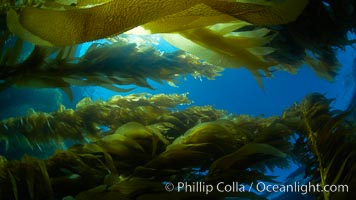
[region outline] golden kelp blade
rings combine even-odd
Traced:
[[[15,10],[11,9],[7,14],[7,24],[8,28],[11,32],[16,33],[18,37],[24,40],[38,45],[45,46],[51,46],[54,45],[45,40],[44,40],[37,36],[33,34],[22,26],[20,22],[19,24],[19,16],[17,15]]]
[[[57,46],[64,46],[71,45],[93,40],[118,34],[150,21],[152,21],[164,16],[184,10],[203,0],[178,1],[174,0],[142,0],[138,1],[124,0],[115,0],[97,6],[85,9],[73,9],[62,11],[47,9],[43,9],[32,7],[27,7],[22,10],[19,15],[21,24],[32,33],[49,42]],[[22,33],[16,33],[18,36]]]
[[[199,28],[201,29],[187,30],[189,31],[180,32],[179,35],[166,35],[164,38],[174,45],[194,55],[211,63],[219,66],[235,68],[244,66],[253,71],[260,69],[267,71],[268,68],[276,63],[271,63],[265,62],[259,57],[253,54],[246,49],[247,42],[251,43],[255,43],[259,41],[252,37],[249,39],[243,37],[244,41],[238,38],[240,37],[225,37],[219,33],[215,32],[208,28]],[[266,42],[271,38],[257,38],[261,40],[257,47]],[[180,38],[181,35],[184,38]]]
[[[211,7],[218,10],[235,17],[238,19],[243,20],[250,23],[258,25],[262,25],[285,24],[294,21],[301,13],[309,2],[309,0],[227,0],[225,1],[213,1]],[[239,3],[245,6],[238,6]]]
[[[259,70],[263,71],[265,75],[269,75],[269,68],[278,63],[268,62],[263,59],[264,56],[273,52],[273,48],[263,46],[272,40],[274,34],[267,35],[271,32],[267,29],[263,28],[251,31],[235,32],[234,31],[251,24],[222,13],[203,4],[199,4],[184,11],[169,16],[157,21],[151,22],[130,31],[129,33],[139,34],[143,33],[171,33],[162,35],[169,43],[178,48],[197,56],[202,59],[212,64],[219,66],[233,68],[245,67],[249,69],[256,79],[259,85],[263,88],[263,84],[260,78]],[[204,17],[199,10],[205,10]],[[214,24],[209,26],[209,22]]]
[[[219,27],[214,26],[188,30],[180,32],[176,34],[164,34],[164,38],[171,44],[204,60],[215,65],[224,67],[235,68],[246,67],[255,77],[259,85],[263,88],[262,82],[260,78],[259,70],[263,71],[265,75],[269,75],[269,68],[278,63],[265,61],[262,56],[269,53],[273,52],[272,48],[263,47],[263,45],[270,41],[273,38],[265,35],[270,31],[262,29],[252,31],[248,31],[248,37],[242,32],[240,36],[239,33],[229,33],[230,30],[239,28],[245,25],[240,21],[236,21],[223,24],[219,24]]]
[[[19,14],[19,20],[21,25],[31,33],[57,46],[63,46],[76,44],[97,39],[119,34],[126,31],[143,24],[183,11],[201,3],[205,4],[218,11],[249,22],[259,24],[275,24],[286,23],[295,19],[305,6],[307,0],[290,0],[286,1],[281,4],[273,3],[267,5],[248,3],[233,2],[229,1],[203,0],[184,0],[180,1],[172,0],[142,0],[138,1],[124,0],[114,0],[103,4],[89,8],[71,9],[63,11],[30,7],[25,7]],[[21,29],[14,29],[16,35],[24,35]],[[201,10],[200,16],[205,16],[206,10]],[[7,15],[8,19],[15,16]],[[295,9],[295,12],[288,12]],[[213,20],[212,24],[217,23]],[[16,20],[12,18],[10,21]]]
[[[76,6],[81,7],[90,7],[99,5],[104,4],[113,0],[77,0],[77,2]]]
[[[219,23],[223,23],[231,21],[235,21],[238,19],[255,24],[263,25],[274,24],[284,24],[295,20],[307,4],[308,0],[295,1],[291,0],[284,1],[284,3],[278,2],[269,2],[248,0],[242,1],[215,1],[202,3],[180,12],[166,16],[156,21],[150,22],[142,26],[151,33],[166,33],[177,32],[190,29],[203,27]]]
[[[237,19],[233,17],[222,12],[216,10],[205,4],[198,4],[194,6],[181,12],[180,12],[166,16],[158,20],[150,22],[141,26],[148,32],[152,34],[157,33],[172,33],[181,31],[186,30],[208,26],[213,24],[234,21]],[[131,33],[131,29],[130,31],[127,33]]]

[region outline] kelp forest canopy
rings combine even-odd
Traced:
[[[347,32],[355,32],[355,12],[352,8],[356,5],[354,0],[327,1],[315,0],[189,0],[150,1],[104,0],[91,1],[87,0],[39,0],[27,1],[23,0],[13,1],[3,0],[1,4],[1,36],[0,85],[2,89],[12,86],[62,88],[70,95],[69,85],[98,85],[117,91],[124,91],[128,90],[116,86],[131,84],[141,87],[150,87],[145,80],[152,79],[159,82],[166,81],[173,83],[177,76],[191,74],[196,77],[205,77],[212,79],[223,68],[233,68],[246,67],[255,77],[262,88],[261,77],[271,77],[274,70],[284,70],[295,73],[302,64],[306,63],[321,77],[331,81],[339,70],[335,52],[355,42],[348,39]],[[166,53],[156,50],[150,42],[140,44],[127,42],[122,34],[157,34],[173,45],[182,50],[174,53]],[[76,50],[81,43],[105,38],[108,40],[105,44],[95,42],[82,56]],[[30,53],[22,54],[23,49],[32,49]]]
[[[0,121],[0,162],[0,199],[67,199],[89,200],[95,199],[202,199],[208,196],[204,193],[183,193],[176,190],[169,193],[164,189],[164,183],[190,182],[203,181],[208,184],[238,181],[242,184],[260,181],[278,183],[276,177],[267,175],[266,171],[278,168],[289,168],[292,162],[301,165],[303,170],[299,177],[288,177],[287,181],[327,185],[348,185],[348,192],[315,192],[308,195],[317,199],[350,199],[356,195],[356,150],[354,108],[344,111],[335,110],[330,107],[331,100],[318,93],[311,94],[284,111],[281,116],[267,117],[256,117],[232,114],[209,106],[193,106],[187,94],[144,94],[116,95],[105,101],[83,98],[73,109],[61,105],[56,112],[39,112],[32,109],[24,116],[7,118]],[[0,0],[0,91],[13,87],[60,88],[73,99],[71,86],[100,86],[116,92],[127,92],[139,87],[154,89],[150,84],[149,80],[174,86],[179,83],[180,78],[190,76],[212,80],[226,68],[247,68],[254,76],[258,84],[263,88],[262,77],[272,77],[274,71],[283,70],[295,74],[302,65],[307,64],[318,76],[327,80],[333,80],[338,72],[339,64],[336,52],[356,43],[348,35],[356,32],[356,0]],[[223,199],[227,197],[235,197],[249,199],[266,199],[272,196],[252,191],[236,193],[210,193],[208,199]],[[162,39],[178,49],[173,51],[162,51],[157,46]],[[281,199],[286,198],[291,194],[281,194]],[[30,152],[34,155],[23,155]]]
[[[331,110],[330,105],[331,101],[320,94],[315,93],[308,96],[302,101],[285,110],[282,115],[269,118],[231,115],[224,111],[205,106],[201,107],[195,106],[180,110],[176,109],[178,105],[191,103],[186,95],[171,94],[115,96],[107,101],[96,101],[86,98],[79,102],[75,110],[62,107],[57,111],[52,113],[34,112],[26,116],[4,120],[0,122],[1,133],[0,138],[8,143],[7,151],[17,145],[17,151],[27,148],[44,148],[47,144],[61,145],[65,140],[83,141],[65,150],[58,150],[51,157],[41,160],[26,155],[20,160],[8,160],[4,157],[0,157],[0,199],[61,199],[70,196],[78,200],[103,199],[200,199],[208,197],[204,192],[191,193],[174,191],[170,193],[165,190],[163,183],[168,181],[174,183],[181,181],[192,183],[196,181],[203,181],[207,184],[228,183],[235,181],[244,184],[261,181],[277,183],[274,176],[266,175],[266,169],[287,168],[291,161],[305,165],[303,176],[290,177],[293,181],[303,184],[311,183],[323,186],[332,184],[348,186],[348,192],[316,192],[308,194],[321,199],[349,199],[355,194],[356,144],[355,135],[355,122],[347,120],[348,112]],[[254,190],[244,192],[210,193],[208,199],[222,199],[226,197],[236,197],[252,199],[265,199],[269,197]],[[101,129],[102,125],[109,128]]]

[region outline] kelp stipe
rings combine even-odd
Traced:
[[[306,175],[309,176],[314,184],[319,183],[321,187],[328,185],[347,185],[337,189],[340,191],[334,193],[324,192],[314,193],[320,199],[344,199],[353,196],[356,186],[354,177],[356,166],[356,151],[355,147],[356,143],[355,137],[356,129],[354,121],[346,121],[349,112],[333,111],[329,108],[332,101],[319,94],[313,94],[308,96],[298,105],[288,110],[284,114],[284,118],[289,125],[293,124],[292,127],[297,133],[299,137],[296,143],[294,151],[301,155],[300,160],[306,164]]]

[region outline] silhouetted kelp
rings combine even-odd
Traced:
[[[355,133],[356,129],[354,120],[348,122],[346,119],[350,111],[343,112],[339,111],[330,111],[330,104],[332,101],[319,94],[308,95],[299,105],[296,105],[285,112],[283,117],[287,124],[295,129],[299,137],[296,142],[294,150],[299,157],[306,166],[306,175],[311,177],[313,183],[320,183],[321,187],[332,184],[335,185],[347,184],[349,188],[348,193],[344,192],[331,193],[325,192],[317,194],[324,199],[346,199],[355,194],[355,189],[356,184],[354,175],[356,171],[356,146]]]
[[[286,66],[290,64],[292,69],[301,64],[305,61],[316,73],[320,77],[330,80],[336,75],[339,63],[336,56],[336,52],[341,49],[342,51],[346,46],[356,43],[355,39],[349,40],[348,34],[356,32],[356,23],[354,19],[356,18],[356,10],[355,12],[356,2],[353,0],[310,0],[307,6],[297,20],[282,26],[273,26],[269,28],[278,30],[279,34],[271,41],[270,46],[277,49],[276,51],[267,56],[269,59],[278,61]]]
[[[107,102],[92,102],[85,98],[78,106],[77,112],[83,112],[82,108],[93,105],[107,107],[110,102],[117,102],[116,106],[123,109],[120,104],[132,109],[138,120],[125,121],[123,113],[117,120],[115,129],[105,134],[96,134],[96,140],[89,143],[74,146],[64,151],[58,151],[48,159],[40,160],[26,156],[20,161],[8,161],[2,156],[0,162],[0,194],[2,199],[60,199],[69,195],[81,200],[100,199],[187,199],[198,198],[221,199],[225,197],[239,197],[253,199],[264,199],[263,195],[251,191],[224,193],[214,191],[207,196],[204,192],[193,193],[176,191],[168,192],[164,189],[164,182],[176,183],[180,181],[193,182],[202,180],[206,184],[215,184],[219,182],[230,183],[237,180],[241,185],[260,181],[275,182],[274,178],[265,174],[265,168],[288,167],[288,161],[292,160],[306,166],[306,176],[310,179],[312,184],[347,184],[349,192],[328,193],[324,192],[310,194],[318,198],[331,199],[343,199],[352,197],[355,189],[355,139],[355,123],[344,120],[347,112],[329,110],[331,101],[319,94],[311,94],[301,102],[286,110],[281,117],[257,118],[246,116],[233,116],[210,108],[208,112],[217,114],[211,118],[198,108],[194,107],[182,111],[166,110],[168,101],[173,103],[168,106],[180,104],[179,95],[160,95],[150,97],[161,101],[156,101],[144,96],[115,97]],[[137,105],[145,105],[146,120],[142,120],[142,113],[135,111],[135,106],[139,110],[143,108]],[[157,117],[156,109],[160,110],[167,117]],[[292,143],[290,137],[297,137],[297,144]],[[59,134],[54,131],[49,137],[55,137]],[[113,115],[107,115],[103,118],[111,119]],[[186,125],[189,120],[195,124]],[[184,113],[193,111],[194,115]],[[182,102],[186,103],[188,99],[184,98]],[[162,106],[157,102],[165,102]]]

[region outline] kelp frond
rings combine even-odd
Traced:
[[[78,1],[76,5],[66,1],[53,4],[53,1],[46,1],[38,7],[25,6],[17,11],[11,9],[7,13],[7,27],[19,37],[38,45],[53,46],[67,46],[97,39],[110,37],[137,28],[151,34],[156,33],[164,34],[164,38],[175,46],[217,66],[234,68],[245,67],[251,71],[262,88],[261,77],[270,77],[273,70],[278,69],[295,73],[302,64],[307,64],[315,71],[317,75],[328,80],[333,80],[339,67],[335,52],[354,42],[347,39],[347,32],[354,29],[355,25],[351,22],[356,13],[350,10],[344,10],[345,5],[355,6],[353,2],[340,3],[340,1],[329,3],[327,7],[322,0],[311,1],[305,0],[267,1],[259,1],[245,0],[241,1],[209,0],[199,0],[186,2],[166,1],[157,1],[145,4],[142,0],[136,4],[131,4],[125,1]],[[70,81],[79,85],[88,83],[74,74],[73,77],[67,77],[65,82],[48,78],[43,78],[37,83],[52,82],[51,84],[67,88],[66,82]],[[103,86],[113,90],[126,91],[116,87],[108,81]],[[136,12],[140,5],[148,6],[145,12]],[[137,81],[141,84],[148,86],[144,81]],[[41,21],[50,17],[52,20]],[[132,17],[129,13],[135,13]],[[93,22],[87,24],[87,20]],[[154,10],[164,9],[159,11]]]
[[[309,2],[305,9],[296,20],[288,24],[281,26],[269,27],[278,31],[279,34],[274,37],[269,46],[276,49],[276,51],[266,56],[267,60],[277,61],[281,64],[284,64],[284,68],[292,72],[297,70],[296,66],[300,66],[301,64],[305,63],[315,71],[318,76],[326,79],[331,80],[335,77],[340,66],[337,56],[337,51],[344,50],[347,46],[355,44],[355,40],[350,39],[350,33],[355,33],[356,27],[355,19],[356,15],[356,11],[349,8],[356,7],[356,2],[352,0],[332,1],[314,0]]]
[[[279,62],[264,60],[264,56],[275,50],[265,45],[272,37],[256,36],[254,31],[247,37],[241,37],[231,32],[235,31],[242,26],[248,25],[274,25],[285,24],[295,20],[307,4],[309,0],[289,0],[281,2],[249,1],[204,0],[184,1],[163,1],[130,3],[126,1],[79,1],[75,6],[61,6],[59,10],[56,4],[51,4],[46,1],[43,5],[35,7],[27,6],[17,11],[11,9],[7,13],[7,23],[9,30],[22,39],[37,45],[50,46],[69,46],[98,39],[110,37],[141,26],[149,33],[169,33],[166,39],[175,46],[215,65],[234,68],[243,67],[249,68],[262,88],[260,71],[266,75],[270,76],[270,68]],[[222,31],[209,28],[218,24],[229,25]],[[45,18],[53,20],[40,20]]]
[[[305,98],[302,103],[288,110],[284,113],[284,117],[288,123],[293,124],[292,126],[297,132],[299,137],[295,149],[296,152],[302,152],[301,162],[307,163],[307,170],[306,175],[311,176],[314,183],[320,183],[321,187],[328,185],[346,185],[349,192],[354,190],[354,177],[352,177],[355,171],[356,152],[355,147],[356,143],[355,138],[355,123],[346,121],[347,112],[330,111],[330,105],[331,101],[319,94],[313,94]],[[342,192],[330,193],[325,191],[316,195],[321,195],[325,199],[342,199],[347,196],[346,191]]]
[[[188,10],[200,4],[205,4],[204,9],[197,9],[198,17],[211,16],[211,9],[215,10],[223,14],[229,15],[235,18],[258,24],[280,24],[289,22],[294,20],[303,9],[308,0],[288,0],[282,3],[259,4],[253,1],[249,2],[241,2],[202,0],[178,1],[171,0],[161,1],[141,1],[133,3],[128,1],[106,1],[102,4],[88,8],[84,8],[68,9],[63,11],[47,8],[26,7],[19,12],[18,25],[24,27],[20,29],[10,29],[18,35],[23,35],[20,30],[25,29],[42,39],[56,46],[67,46],[119,34],[136,27],[144,24],[150,22]],[[209,24],[204,23],[201,27],[217,23],[214,21]],[[182,16],[191,16],[191,12],[187,12]],[[52,20],[40,20],[49,18]],[[288,9],[288,12],[282,10]],[[289,10],[294,10],[290,13]],[[14,17],[7,15],[10,18]],[[88,21],[92,23],[85,23]]]
[[[245,32],[230,32],[239,27],[241,23],[237,21],[224,24],[218,24],[220,28],[216,29],[216,26],[193,29],[182,31],[176,34],[168,34],[164,35],[165,39],[172,44],[183,50],[193,54],[206,61],[215,65],[232,68],[246,67],[254,75],[261,87],[263,87],[261,80],[260,81],[261,76],[259,73],[260,70],[265,75],[270,76],[270,68],[278,63],[274,62],[271,62],[264,60],[263,56],[274,51],[274,49],[262,46],[267,43],[272,37],[265,36],[269,31],[265,29]],[[261,30],[265,34],[260,34]],[[226,31],[226,29],[230,29],[230,31]]]
[[[347,32],[355,30],[356,25],[353,21],[356,15],[355,11],[347,8],[356,6],[353,1],[334,1],[326,3],[321,0],[310,1],[306,0],[265,1],[245,0],[232,1],[220,0],[199,0],[186,2],[164,1],[129,3],[125,1],[112,1],[108,0],[88,1],[84,0],[75,2],[67,1],[45,1],[36,7],[32,7],[26,4],[16,10],[7,10],[7,20],[8,28],[19,37],[38,45],[53,46],[68,46],[96,39],[110,37],[137,28],[148,33],[161,33],[172,44],[199,57],[215,65],[226,67],[247,67],[253,74],[262,88],[261,76],[271,76],[271,70],[280,69],[295,73],[302,64],[307,64],[315,71],[317,75],[328,80],[333,80],[337,72],[339,65],[336,56],[336,51],[356,42],[348,39]],[[140,6],[145,6],[144,11],[136,12]],[[109,88],[116,89],[108,84],[104,84]],[[223,26],[220,30],[212,27]],[[78,85],[83,81],[77,79]],[[249,31],[241,31],[253,27]],[[40,20],[49,18],[52,20]],[[262,32],[266,34],[257,34]]]
[[[272,141],[264,140],[258,140],[262,143],[254,143],[254,134],[267,138],[262,131],[268,124],[265,120],[249,121],[250,125],[239,126],[245,119],[234,118],[228,119],[207,118],[214,115],[204,116],[199,110],[212,113],[219,114],[218,118],[227,117],[221,111],[217,111],[193,107],[184,111],[169,112],[165,110],[160,110],[165,117],[150,116],[152,121],[146,121],[147,125],[143,124],[138,118],[142,113],[129,112],[136,117],[130,121],[122,124],[115,130],[100,136],[94,141],[83,145],[77,145],[65,151],[59,151],[49,158],[43,161],[38,161],[26,157],[20,161],[4,161],[0,166],[0,172],[10,170],[13,179],[9,179],[10,174],[3,174],[4,178],[0,182],[0,188],[8,193],[1,193],[3,199],[7,199],[15,195],[23,197],[29,196],[55,198],[61,198],[67,195],[72,195],[79,199],[91,199],[100,193],[110,199],[119,197],[126,198],[137,198],[152,195],[156,198],[164,196],[166,192],[161,182],[169,180],[175,182],[184,179],[189,182],[196,180],[194,169],[198,168],[202,171],[208,170],[214,172],[214,176],[209,175],[205,180],[211,184],[218,180],[223,181],[230,181],[233,177],[244,183],[251,181],[264,180],[269,181],[273,178],[262,174],[261,167],[267,160],[285,159],[285,155],[291,152],[279,146],[274,145]],[[115,97],[111,101],[133,102],[132,108],[143,109],[138,104],[148,108],[144,113],[153,108],[153,104],[159,107],[160,103],[144,96],[140,97],[136,95],[125,98]],[[223,193],[217,193],[211,194],[217,198],[232,196],[262,198],[255,193],[247,192],[241,194]],[[39,192],[37,185],[32,184],[34,178],[41,180],[46,188],[52,188],[45,193]],[[86,99],[79,104],[76,112],[83,112],[82,108],[97,104],[105,104],[101,102],[94,103]],[[167,131],[156,124],[163,126],[168,123],[172,124],[170,130],[176,133],[173,140],[167,139]],[[228,156],[233,158],[230,165],[225,165],[226,171],[217,170],[220,165]],[[18,180],[23,167],[27,169],[25,177],[27,184]],[[206,194],[193,194],[185,193],[183,197],[201,197]],[[167,96],[167,99],[176,99],[176,104],[181,103],[179,96]],[[120,112],[120,121],[124,118],[125,114]],[[238,164],[242,159],[245,165]],[[29,192],[19,193],[30,188]],[[116,105],[122,109],[129,108]],[[102,189],[101,185],[105,185],[106,189]],[[166,108],[166,102],[161,107]],[[86,126],[81,125],[81,131]],[[70,184],[70,190],[65,189]],[[240,165],[236,171],[236,164]],[[162,99],[161,95],[155,98]],[[277,131],[274,136],[279,136]],[[116,115],[106,116],[110,118]],[[6,187],[10,184],[14,187]],[[248,131],[255,128],[253,132]],[[95,118],[97,122],[99,118]]]
[[[314,185],[348,185],[350,191],[354,190],[355,150],[355,123],[346,121],[347,112],[332,112],[329,105],[331,101],[319,94],[312,94],[285,112],[282,117],[256,118],[245,116],[228,116],[222,111],[193,107],[186,110],[172,112],[167,106],[183,103],[188,100],[180,95],[164,96],[146,96],[134,95],[126,97],[117,96],[106,102],[94,102],[84,98],[78,105],[76,111],[63,109],[59,112],[70,112],[73,119],[79,114],[90,114],[101,113],[102,116],[94,116],[94,119],[113,119],[115,115],[120,118],[114,122],[115,126],[105,133],[97,134],[96,140],[80,145],[73,146],[65,151],[58,151],[52,156],[42,161],[33,158],[25,157],[20,161],[8,161],[4,158],[0,158],[0,194],[2,199],[23,198],[62,198],[69,195],[85,200],[96,199],[100,196],[108,199],[173,198],[207,198],[206,194],[173,191],[167,194],[163,184],[168,181],[175,183],[183,181],[192,184],[196,181],[202,181],[207,184],[215,184],[219,182],[229,183],[237,181],[241,184],[262,181],[276,183],[275,177],[264,174],[266,168],[284,167],[288,166],[288,160],[298,161],[307,169],[306,174]],[[211,192],[208,198],[217,199],[228,197],[236,197],[254,199],[265,199],[262,195],[256,193],[252,190],[242,192],[228,193]],[[311,194],[326,199],[345,199],[352,197],[352,193],[343,192],[329,193],[324,192]],[[107,115],[94,108],[95,112],[88,112],[95,107],[111,110],[117,109],[121,111]],[[78,126],[82,133],[89,123]],[[297,143],[293,144],[289,138],[296,135]],[[35,179],[40,181],[43,185],[33,184]],[[14,122],[21,123],[21,119],[9,119]],[[63,121],[56,117],[54,118],[63,125]],[[91,122],[89,117],[81,120]],[[60,133],[56,132],[49,137],[53,137]],[[41,114],[41,119],[49,115]],[[22,128],[13,126],[13,130]],[[167,104],[165,100],[173,102]],[[42,192],[45,185],[46,192]],[[149,117],[143,115],[150,113]]]
[[[195,77],[205,77],[212,80],[223,69],[201,61],[198,58],[180,51],[168,53],[162,53],[157,50],[151,45],[138,45],[131,43],[125,38],[115,38],[113,43],[99,45],[94,43],[82,57],[77,56],[77,46],[69,47],[58,49],[45,47],[35,46],[30,55],[22,62],[19,59],[22,47],[22,40],[17,40],[18,45],[6,49],[7,54],[5,55],[0,67],[0,88],[4,89],[9,86],[33,87],[60,88],[70,95],[69,85],[84,86],[97,85],[118,92],[127,92],[134,88],[121,88],[116,85],[134,85],[142,87],[153,88],[146,82],[149,79],[160,83],[164,81],[171,83],[175,82],[179,76],[186,76],[191,74]]]
[[[179,95],[175,94],[168,95],[164,94],[151,95],[145,94],[135,94],[126,96],[114,96],[107,101],[93,101],[89,98],[82,99],[76,106],[76,110],[70,109],[66,109],[62,105],[57,112],[47,113],[34,111],[23,117],[11,118],[4,120],[0,122],[0,138],[5,140],[18,137],[25,137],[28,144],[43,143],[52,140],[59,144],[63,142],[63,140],[68,139],[83,141],[86,137],[94,139],[103,134],[99,126],[106,126],[112,132],[117,129],[121,125],[131,121],[136,121],[146,125],[159,123],[154,127],[164,130],[167,135],[172,135],[177,132],[184,131],[193,126],[199,121],[208,121],[216,119],[222,116],[224,112],[213,109],[209,107],[192,107],[185,110],[175,112],[174,109],[179,105],[190,104],[190,100],[186,96],[186,94]],[[173,133],[167,133],[169,129]]]

